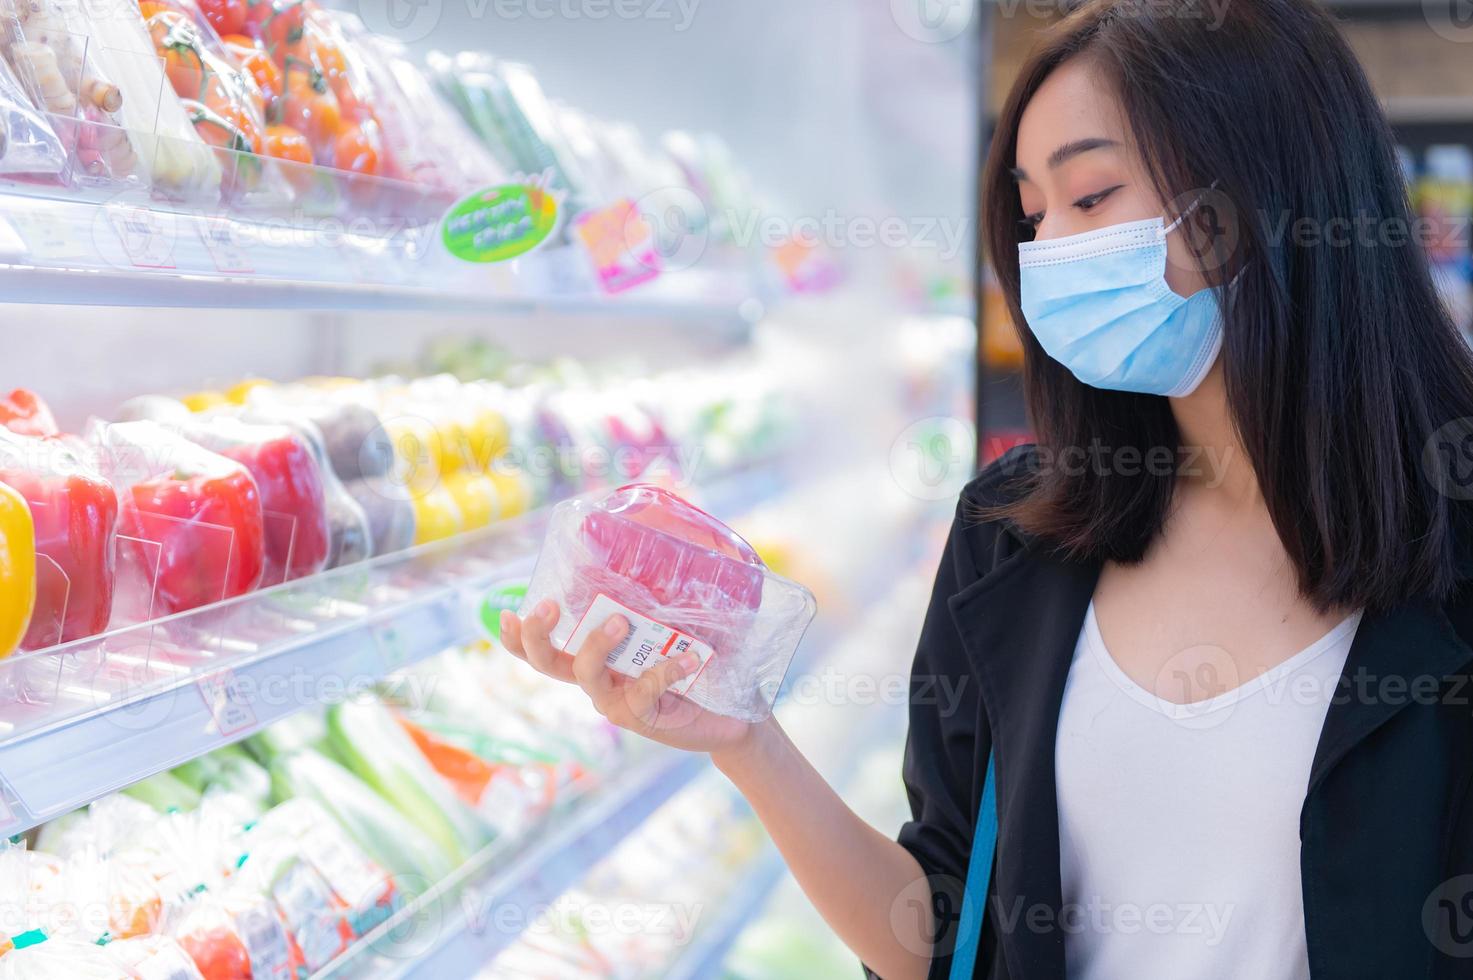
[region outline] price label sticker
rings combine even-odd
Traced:
[[[688,653],[695,653],[700,665],[696,672],[677,682],[670,689],[683,696],[688,693],[715,652],[710,645],[680,630],[640,614],[603,593],[599,593],[576,627],[565,648],[579,651],[595,629],[600,629],[611,616],[620,615],[629,623],[629,629],[625,636],[606,657],[606,665],[614,671],[636,678],[665,659]]]
[[[213,217],[201,219],[197,226],[200,237],[218,272],[225,274],[250,274],[256,272],[247,247],[247,241],[239,226],[225,218]]]
[[[214,720],[218,732],[221,736],[230,737],[255,726],[257,722],[255,711],[234,672],[227,667],[198,680],[197,685],[202,697]]]
[[[633,200],[622,199],[607,207],[582,213],[576,220],[575,227],[577,237],[594,267],[600,288],[607,294],[616,294],[657,277],[662,269],[651,224],[639,213]]]
[[[117,236],[127,260],[135,267],[153,269],[175,269],[174,254],[178,218],[173,214],[140,207],[122,206],[108,209],[108,220]]]

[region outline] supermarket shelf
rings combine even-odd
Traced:
[[[496,843],[485,849],[454,876],[413,901],[318,976],[322,977],[433,978],[472,976],[494,956],[515,941],[537,911],[583,877],[589,868],[635,830],[656,810],[706,769],[706,761],[698,755],[660,748],[650,752],[651,758],[631,771],[613,774],[601,790],[591,792],[534,837]]]
[[[0,294],[5,302],[105,306],[261,309],[412,311],[502,315],[579,314],[682,319],[750,326],[763,312],[752,270],[720,263],[668,272],[619,296],[607,296],[595,290],[581,255],[571,247],[548,247],[511,262],[491,265],[462,262],[450,256],[438,242],[438,225],[384,217],[345,221],[336,217],[250,220],[223,215],[169,210],[148,201],[63,199],[0,190]]]
[[[691,943],[684,947],[679,957],[663,974],[664,980],[698,980],[721,975],[720,969],[734,943],[788,873],[786,865],[774,845],[768,842],[750,863],[731,890],[721,898],[721,915],[702,926]]]
[[[528,576],[548,514],[545,509],[479,531],[314,576],[182,614],[112,630],[104,635],[14,657],[0,664],[0,836],[18,833],[144,778],[242,738],[291,713],[344,697],[396,670],[477,635],[478,604],[489,586]],[[760,466],[717,482],[699,496],[715,514],[731,516],[781,490],[777,468]]]

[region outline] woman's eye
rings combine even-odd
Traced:
[[[1096,207],[1124,185],[1116,185],[1093,194],[1080,198],[1074,202],[1075,207],[1088,211]]]
[[[1044,212],[1041,211],[1026,215],[1018,223],[1028,230],[1036,230],[1044,218]]]

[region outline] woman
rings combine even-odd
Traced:
[[[771,722],[752,727],[696,712],[664,690],[688,667],[674,664],[630,683],[601,666],[625,623],[569,658],[547,644],[555,607],[505,625],[507,647],[546,672],[580,684],[615,723],[712,757],[751,802],[812,901],[873,972],[885,977],[1127,978],[1473,976],[1473,620],[1464,513],[1473,455],[1473,371],[1468,353],[1436,298],[1413,227],[1388,128],[1362,72],[1328,17],[1312,0],[1244,0],[1226,5],[1099,0],[1060,22],[1023,69],[999,122],[983,186],[988,250],[1025,340],[1028,401],[1038,443],[994,463],[964,491],[918,647],[904,776],[915,816],[893,843],[854,817]],[[974,883],[988,879],[985,919],[959,913],[975,837]],[[993,861],[984,802],[985,776],[994,776],[998,833]],[[923,695],[938,677],[964,695],[948,712]]]

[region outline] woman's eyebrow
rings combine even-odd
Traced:
[[[1046,161],[1049,169],[1055,169],[1074,157],[1093,150],[1119,146],[1118,142],[1107,138],[1085,138],[1064,144],[1054,150]],[[1013,167],[1010,171],[1015,180],[1021,182],[1030,180],[1025,170],[1019,167]]]
[[[1119,146],[1116,141],[1104,138],[1085,138],[1064,144],[1053,151],[1050,155],[1047,162],[1050,169],[1055,169],[1068,160],[1083,153],[1098,149]]]

